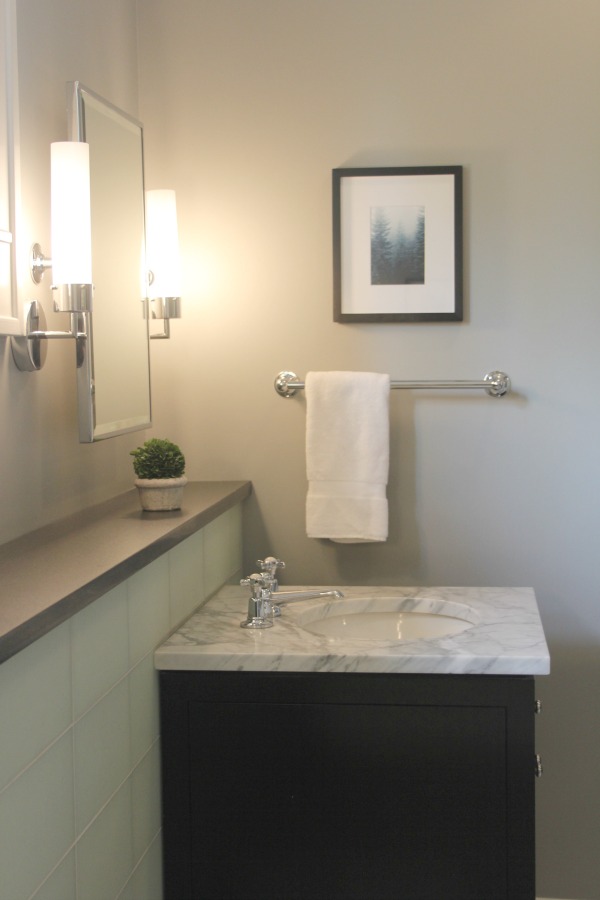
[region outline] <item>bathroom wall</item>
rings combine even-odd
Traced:
[[[600,7],[595,0],[251,0],[139,0],[140,114],[146,126],[147,186],[177,189],[185,273],[184,318],[172,326],[172,340],[152,345],[155,430],[181,439],[193,478],[250,478],[255,486],[245,536],[247,572],[257,557],[272,552],[287,561],[287,582],[530,585],[536,590],[553,657],[553,674],[538,682],[545,709],[537,728],[546,771],[538,789],[539,895],[587,899],[600,897],[598,742],[600,735],[600,575],[596,552],[600,534],[599,409],[600,155]],[[464,165],[466,312],[463,324],[340,324],[332,322],[330,171],[336,166],[460,164]],[[395,392],[391,398],[390,540],[382,545],[347,547],[305,538],[304,397],[281,400],[271,386],[280,369],[378,369],[398,379],[476,378],[497,367],[513,378],[514,393],[501,401],[473,394]]]
[[[35,286],[29,277],[27,257],[30,246],[37,241],[50,256],[50,223],[49,186],[51,141],[67,139],[66,81],[79,80],[134,115],[138,114],[138,87],[135,0],[107,0],[101,4],[86,0],[17,0],[22,221],[18,236],[24,253],[19,272],[21,299],[37,299],[44,305],[49,329],[65,330],[69,317],[53,314],[50,288],[51,274],[47,274],[42,285]],[[0,543],[89,505],[120,493],[131,486],[132,472],[128,451],[139,443],[140,435],[126,436],[91,446],[78,443],[75,353],[74,341],[54,341],[49,345],[46,365],[41,372],[23,374],[14,367],[8,340],[0,337],[0,418],[4,424],[0,460]]]
[[[600,85],[599,8],[595,0],[200,0],[138,0],[140,96],[134,0],[18,0],[19,66],[24,246],[36,241],[49,248],[49,142],[66,137],[64,82],[78,79],[145,121],[148,185],[177,188],[185,270],[184,320],[172,324],[173,340],[152,343],[155,434],[166,434],[184,445],[191,478],[251,478],[255,486],[246,532],[246,571],[256,557],[272,551],[287,561],[287,581],[534,585],[553,655],[553,674],[538,685],[546,709],[537,726],[546,772],[538,786],[539,894],[585,899],[600,897],[596,840],[600,799],[596,753],[599,731],[600,576],[595,556],[600,523],[598,360],[600,257],[600,124],[596,112]],[[331,318],[330,170],[335,166],[459,164],[465,165],[466,322],[449,325],[335,325]],[[497,366],[512,376],[515,394],[498,402],[481,395],[392,394],[391,534],[386,545],[348,549],[304,537],[304,399],[282,400],[271,387],[280,369],[360,368],[388,371],[396,378],[473,378]],[[25,375],[14,368],[6,340],[0,339],[0,415],[4,424],[0,465],[0,542],[128,488],[132,476],[128,452],[145,433],[82,446],[77,439],[74,349],[67,341],[51,344],[44,371]],[[63,328],[63,319],[51,313],[49,283],[35,288],[22,265],[22,295],[43,301],[50,327]]]

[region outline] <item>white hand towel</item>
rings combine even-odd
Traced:
[[[327,538],[339,542],[352,543],[386,541],[388,534],[388,506],[386,492],[389,469],[389,402],[390,380],[388,375],[364,372],[308,372],[305,384],[307,408],[306,449],[308,488],[306,511],[307,535],[312,538]]]

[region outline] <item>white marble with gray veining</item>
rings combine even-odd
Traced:
[[[549,654],[534,593],[531,588],[476,587],[340,587],[346,597],[342,600],[308,600],[284,606],[273,627],[262,630],[241,629],[240,622],[246,617],[248,588],[227,585],[205,604],[155,652],[155,664],[158,669],[184,670],[419,673],[441,674],[540,675],[550,671]],[[459,634],[429,640],[399,641],[334,640],[308,632],[301,625],[315,616],[317,608],[331,602],[343,613],[343,604],[364,599],[360,606],[367,612],[379,609],[442,613],[467,618],[471,626]],[[308,588],[286,586],[281,590],[304,590]]]

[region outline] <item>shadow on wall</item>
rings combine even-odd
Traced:
[[[580,881],[582,866],[589,869],[598,852],[598,814],[592,782],[598,779],[598,744],[600,740],[600,704],[598,700],[598,643],[578,644],[548,639],[552,674],[536,680],[536,695],[543,703],[543,712],[536,720],[536,734],[537,752],[541,754],[544,773],[537,786],[536,801],[537,843],[548,849],[538,871],[538,887],[544,892],[544,884],[551,885],[553,893],[560,892],[560,897],[573,897],[573,886]],[[569,838],[574,832],[580,836],[576,849],[567,857],[567,848],[574,848]],[[591,742],[583,737],[591,732],[597,739]],[[577,775],[583,771],[589,774],[583,781]]]
[[[259,496],[257,494],[256,487],[253,483],[253,491],[242,506],[244,545],[244,553],[245,557],[243,567],[244,577],[256,571],[256,559],[278,554],[276,539],[270,536],[266,527]]]

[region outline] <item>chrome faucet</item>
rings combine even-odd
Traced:
[[[336,590],[321,591],[315,590],[308,590],[304,591],[277,591],[276,603],[272,605],[272,613],[275,617],[281,615],[281,611],[280,607],[284,605],[310,599],[315,599],[327,597],[331,597],[337,599],[342,599],[344,596],[343,592]]]
[[[251,597],[249,598],[247,618],[240,623],[241,628],[267,628],[273,626],[273,618],[281,615],[281,606],[305,600],[329,597],[340,599],[344,597],[343,592],[336,590],[321,591],[317,590],[291,591],[280,591],[275,575],[278,568],[285,568],[285,563],[273,557],[266,557],[265,560],[258,560],[257,564],[261,567],[261,573],[255,573],[240,581],[241,586],[251,586]],[[277,592],[274,604],[273,592]]]
[[[247,618],[239,624],[244,628],[265,628],[272,627],[273,623],[273,619],[271,599],[271,592],[265,580],[262,575],[256,573],[241,580],[240,583],[243,586],[250,586],[251,590],[251,596],[248,602],[248,609]]]

